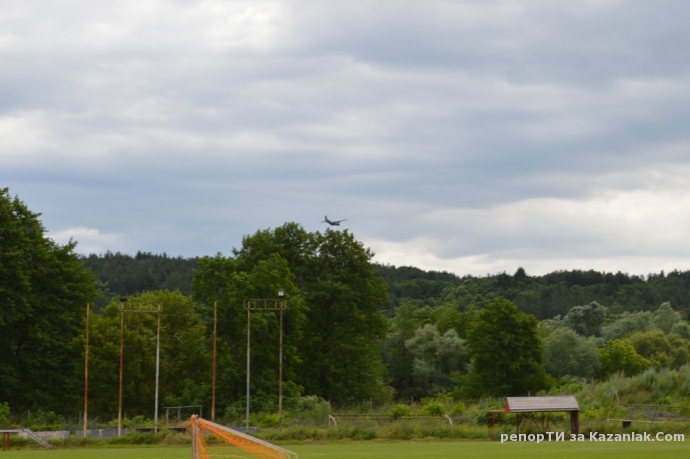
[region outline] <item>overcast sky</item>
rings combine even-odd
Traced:
[[[0,0],[0,184],[41,215],[49,236],[60,242],[77,239],[79,253],[147,251],[187,256],[228,253],[246,234],[295,220],[310,231],[324,230],[323,217],[348,220],[342,224],[376,253],[375,261],[478,275],[525,268],[530,275],[561,269],[591,269],[643,273],[690,268],[690,6],[688,0],[624,1],[608,0],[342,1]]]

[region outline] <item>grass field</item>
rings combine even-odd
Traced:
[[[538,444],[532,443],[465,442],[408,442],[386,443],[379,442],[297,445],[284,446],[299,454],[300,459],[396,459],[400,458],[463,459],[497,458],[526,459],[553,458],[576,459],[589,458],[624,459],[646,459],[652,457],[659,457],[667,459],[686,458],[690,455],[690,440],[686,442],[670,443],[663,442],[635,443],[555,442]],[[41,450],[29,450],[0,452],[0,459],[189,459],[191,455],[190,447],[156,447],[152,448],[82,449],[70,449],[53,451]]]

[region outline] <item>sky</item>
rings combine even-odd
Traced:
[[[325,231],[324,215],[337,220],[375,253],[374,261],[478,276],[523,268],[532,276],[558,270],[585,269],[642,274],[690,267],[690,1],[586,0],[368,1],[155,0],[139,1],[0,0],[0,184],[40,214],[48,236],[63,244],[74,238],[79,253],[147,251],[185,257],[229,253],[249,234],[294,220],[310,231]]]

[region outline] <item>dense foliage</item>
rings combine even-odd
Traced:
[[[521,267],[512,275],[504,273],[482,277],[467,276],[461,277],[446,272],[426,271],[410,267],[397,267],[386,265],[377,265],[376,269],[389,285],[390,302],[386,307],[391,309],[400,305],[404,298],[416,300],[420,306],[440,306],[453,303],[460,311],[468,311],[484,307],[499,296],[514,302],[520,310],[534,315],[540,320],[552,318],[558,315],[565,316],[572,307],[590,304],[593,300],[615,314],[630,312],[656,310],[662,302],[669,302],[675,310],[685,315],[690,311],[690,271],[675,271],[641,276],[622,273],[604,273],[591,270],[556,271],[542,276],[529,276]]]
[[[45,231],[36,213],[32,213],[18,198],[11,198],[8,189],[1,189],[0,197],[0,403],[9,401],[13,409],[23,410],[35,405],[54,410],[67,410],[78,395],[67,390],[72,374],[73,363],[80,356],[70,345],[74,338],[83,333],[86,303],[97,298],[96,280],[90,272],[86,271],[73,250],[76,242],[60,245],[45,237]]]
[[[98,277],[101,296],[96,303],[95,309],[99,310],[110,302],[113,298],[126,297],[148,291],[161,290],[177,290],[186,295],[192,295],[192,282],[193,272],[198,266],[198,258],[171,257],[166,254],[159,255],[148,252],[138,252],[133,256],[118,252],[114,253],[109,251],[104,254],[93,254],[81,258],[87,268]]]
[[[223,334],[225,343],[239,356],[244,350],[244,331],[247,319],[240,316],[244,299],[257,298],[275,298],[278,290],[284,290],[289,303],[285,340],[292,354],[287,358],[286,367],[294,383],[306,393],[333,400],[383,396],[383,369],[380,358],[380,346],[386,330],[386,319],[377,307],[386,301],[386,285],[374,272],[370,263],[372,253],[346,231],[307,232],[297,224],[290,223],[278,228],[261,231],[244,238],[242,246],[230,257],[203,258],[194,280],[195,296],[209,309],[213,301],[218,301],[222,312],[229,315],[225,321],[233,326]],[[252,373],[267,379],[266,392],[276,380],[275,344],[272,349],[256,350]],[[237,375],[229,385],[239,391],[244,373],[238,362],[222,370]],[[271,330],[262,330],[263,342],[277,343],[275,319],[271,319]]]
[[[547,382],[542,360],[542,345],[537,334],[537,321],[535,317],[519,311],[513,302],[499,298],[477,313],[467,333],[467,340],[472,360],[472,371],[468,374],[463,391],[469,396],[480,397],[486,395],[500,396],[505,395],[521,395],[547,388]]]

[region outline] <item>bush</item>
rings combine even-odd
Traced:
[[[445,414],[443,405],[439,402],[431,402],[424,406],[422,413],[427,415],[436,416],[441,416]]]
[[[9,422],[8,417],[10,413],[10,409],[8,404],[9,403],[5,402],[4,403],[0,403],[0,427],[9,427]]]
[[[260,427],[269,428],[278,426],[280,421],[278,413],[264,413],[259,416],[258,423]]]
[[[326,423],[331,410],[331,407],[329,402],[322,398],[317,396],[304,396],[298,398],[296,404],[293,415],[302,422],[307,421],[311,423]]]
[[[398,419],[404,416],[409,416],[410,414],[410,408],[408,405],[402,404],[398,404],[400,405],[397,405],[393,408],[391,413],[394,419]]]
[[[63,416],[58,415],[52,411],[45,412],[39,409],[31,418],[24,421],[24,426],[36,430],[59,430],[66,422]]]
[[[460,415],[464,413],[465,411],[465,404],[461,402],[459,402],[453,406],[451,413],[451,415],[455,416],[456,415]]]

